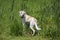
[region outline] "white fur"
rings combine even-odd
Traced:
[[[28,15],[27,15],[25,11],[19,11],[20,18],[21,17],[24,15],[24,18],[21,18],[22,19],[23,27],[23,31],[25,28],[25,22],[29,22],[30,24],[29,28],[30,26],[30,28],[33,32],[32,36],[33,35],[35,34],[35,31],[33,27],[35,26],[36,30],[41,30],[41,28],[38,28],[37,23],[37,19],[35,19],[35,18]]]

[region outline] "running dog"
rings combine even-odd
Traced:
[[[25,25],[28,21],[29,25],[29,26],[33,33],[32,32],[32,37],[35,33],[35,31],[33,27],[35,26],[36,30],[41,30],[41,28],[38,28],[37,23],[37,19],[34,18],[34,17],[27,15],[25,11],[19,11],[19,15],[21,18],[23,26],[23,31],[25,29]]]

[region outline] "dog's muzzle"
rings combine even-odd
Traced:
[[[21,18],[24,18],[24,15],[22,15]]]

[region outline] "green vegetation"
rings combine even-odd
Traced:
[[[0,40],[60,40],[60,0],[0,0]],[[26,11],[28,15],[30,15],[34,17],[38,20],[38,24],[40,28],[41,26],[42,30],[41,29],[40,34],[35,36],[31,36],[31,34],[22,35],[24,34],[22,32],[23,28],[19,15],[19,10],[21,10],[22,9]],[[29,36],[28,37],[28,35],[29,35]]]

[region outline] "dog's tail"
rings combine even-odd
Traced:
[[[35,23],[36,30],[40,30],[42,29],[37,26],[37,23]]]

